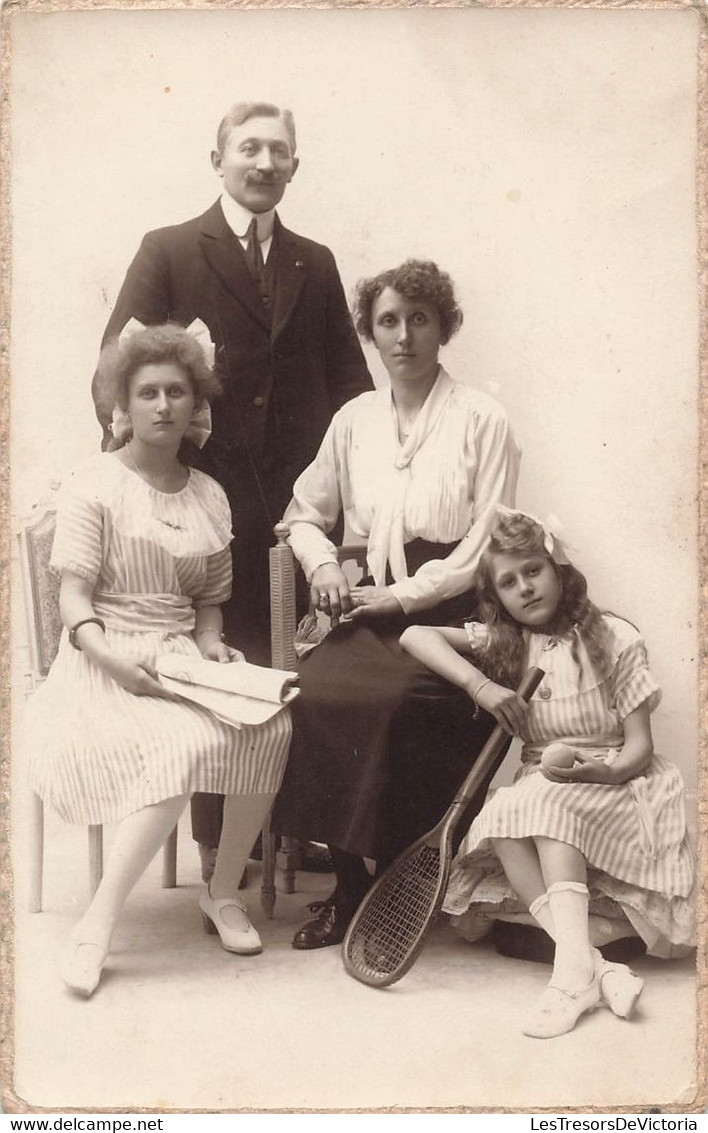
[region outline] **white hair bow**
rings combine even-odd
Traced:
[[[543,533],[543,544],[544,548],[553,561],[558,565],[568,565],[570,561],[566,553],[565,542],[561,537],[562,525],[558,517],[550,512],[545,521],[530,513],[499,504],[495,507],[497,514],[508,516],[519,515],[528,519],[539,526]]]
[[[215,345],[211,338],[210,330],[200,318],[195,318],[184,330],[197,340],[202,349],[206,363],[211,369],[214,365],[215,353]],[[121,345],[136,334],[146,331],[147,327],[134,317],[130,318],[119,335],[118,341]]]
[[[212,431],[212,421],[211,408],[208,402],[204,400],[200,408],[196,409],[193,414],[189,425],[184,434],[185,438],[195,444],[199,449],[203,448]]]
[[[214,367],[215,351],[215,345],[211,337],[209,329],[200,318],[196,318],[184,329],[195,338],[202,348],[205,358],[206,363],[210,369]]]

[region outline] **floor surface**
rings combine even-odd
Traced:
[[[573,1033],[547,1042],[522,1036],[518,1023],[548,980],[548,967],[498,956],[490,942],[467,945],[446,922],[438,926],[413,970],[391,989],[375,990],[360,984],[344,973],[339,947],[300,953],[289,946],[293,931],[306,916],[305,903],[331,890],[331,877],[300,873],[296,895],[278,895],[274,920],[266,922],[259,905],[260,865],[253,863],[247,899],[265,951],[249,959],[225,953],[215,937],[204,935],[197,906],[200,884],[198,861],[186,818],[180,826],[178,889],[161,890],[158,858],[129,900],[101,986],[90,1002],[75,998],[61,986],[57,973],[62,944],[86,902],[85,831],[48,818],[44,912],[26,914],[20,852],[16,856],[15,1093],[31,1105],[50,1108],[262,1110],[357,1109],[455,1107],[500,1109],[662,1107],[669,1111],[693,1097],[696,1059],[695,973],[691,960],[668,962],[645,958],[633,965],[647,983],[634,1019],[621,1021],[604,1008],[583,1018]]]

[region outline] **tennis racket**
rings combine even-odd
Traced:
[[[363,983],[378,987],[389,986],[401,978],[412,966],[440,909],[447,885],[452,857],[452,838],[457,825],[466,807],[500,756],[509,734],[498,724],[484,746],[446,813],[433,829],[400,854],[365,897],[349,926],[343,942],[343,961],[348,973]],[[544,676],[543,669],[533,668],[526,673],[517,690],[518,696],[528,700]]]

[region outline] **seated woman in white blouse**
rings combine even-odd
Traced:
[[[274,828],[286,835],[329,843],[337,875],[336,892],[312,909],[318,914],[298,931],[292,945],[303,950],[339,943],[371,880],[361,858],[375,859],[379,868],[386,866],[399,851],[438,821],[495,723],[486,713],[474,717],[467,698],[401,651],[397,638],[411,622],[455,623],[469,616],[474,604],[468,589],[499,503],[513,505],[520,455],[502,406],[470,385],[453,380],[438,362],[439,350],[459,328],[463,317],[449,276],[432,263],[410,260],[359,284],[354,317],[360,334],[376,344],[391,384],[353,399],[335,415],[313,463],[299,477],[284,518],[291,528],[291,544],[310,584],[313,603],[330,615],[334,629],[302,662],[290,759],[274,814]],[[351,591],[328,536],[342,511],[352,532],[366,542],[370,578]],[[469,812],[477,813],[487,786]]]

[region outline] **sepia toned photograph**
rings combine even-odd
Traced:
[[[5,1111],[589,1111],[695,1112],[705,1101],[697,977],[698,813],[703,784],[699,706],[699,325],[697,193],[700,17],[692,8],[110,8],[4,10],[10,388],[10,699],[6,870],[14,956],[2,1011],[13,1043],[2,1081]]]

